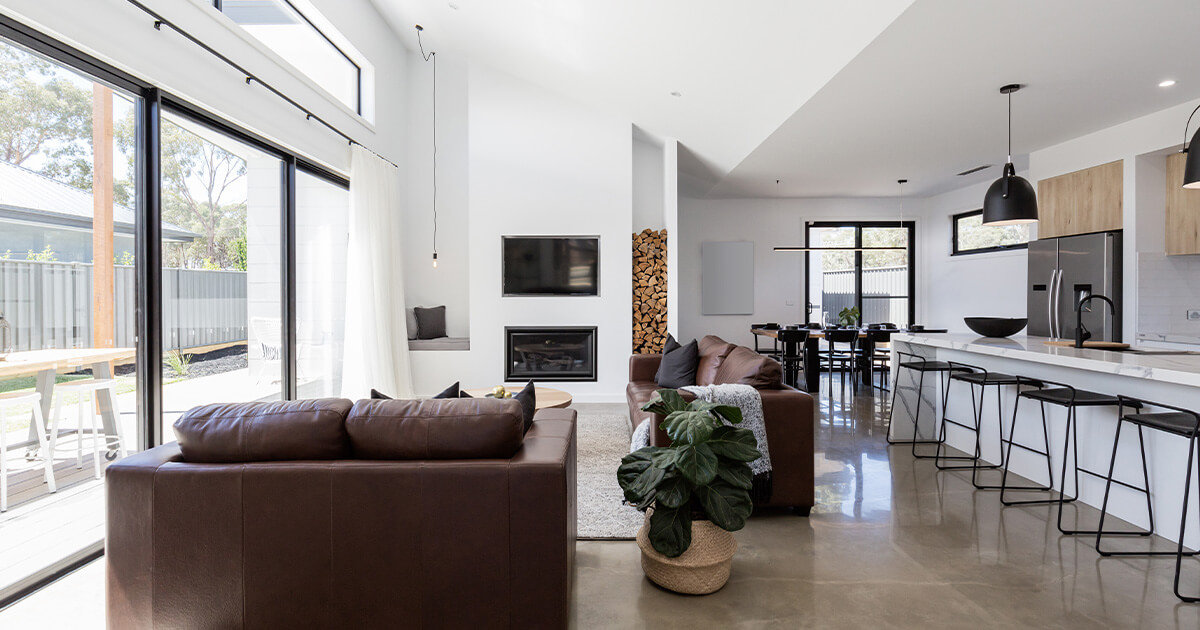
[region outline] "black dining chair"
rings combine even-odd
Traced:
[[[827,345],[827,350],[821,354],[825,369],[831,376],[836,369],[841,377],[841,386],[843,390],[848,376],[852,383],[853,391],[857,391],[857,380],[858,362],[861,356],[858,343],[860,331],[856,329],[849,329],[825,330],[824,335]]]
[[[805,329],[794,329],[789,327],[779,331],[779,336],[777,340],[782,346],[782,350],[778,358],[782,366],[784,381],[787,385],[795,388],[800,381],[800,375],[804,362],[805,347],[811,331]]]
[[[769,348],[760,347],[760,335],[756,334],[752,334],[754,341],[754,351],[759,354],[765,355],[778,360],[781,353],[778,339],[772,339],[773,347]],[[751,324],[751,329],[777,329],[779,324],[765,323],[759,324]]]
[[[876,373],[880,374],[878,386],[872,378],[871,386],[882,391],[889,391],[888,382],[890,381],[891,355],[890,348],[885,346],[890,343],[890,337],[894,333],[890,330],[876,329],[865,331],[866,339],[870,341],[871,355],[867,358],[871,363],[872,376]]]

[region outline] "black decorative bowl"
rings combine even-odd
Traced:
[[[1022,330],[1027,324],[1027,318],[972,317],[967,317],[963,320],[970,329],[980,335],[987,337],[1008,337]]]

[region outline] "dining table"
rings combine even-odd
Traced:
[[[35,375],[35,389],[41,395],[40,404],[43,415],[51,425],[57,426],[57,419],[50,419],[55,378],[58,373],[73,371],[80,368],[90,368],[94,379],[113,378],[113,363],[126,363],[136,357],[135,348],[77,348],[73,349],[49,349],[13,352],[6,355],[0,362],[0,380]],[[107,436],[116,436],[117,417],[112,390],[103,389],[96,391],[96,405],[103,422],[104,431]],[[36,430],[31,421],[27,441],[10,445],[11,448],[27,447],[34,451],[38,444]]]
[[[820,374],[819,341],[825,338],[825,328],[802,328],[798,329],[809,331],[802,354],[794,341],[785,340],[783,350],[785,356],[802,356],[804,378],[803,389],[813,394],[820,390]],[[871,359],[875,351],[875,344],[868,332],[888,332],[895,334],[915,332],[926,333],[946,333],[949,329],[938,329],[923,327],[919,329],[905,328],[859,328],[860,372],[865,383],[872,383],[873,363]],[[751,334],[776,340],[780,338],[780,331],[788,329],[769,327],[751,327]],[[798,369],[789,365],[784,374],[784,382],[793,387],[800,387]]]

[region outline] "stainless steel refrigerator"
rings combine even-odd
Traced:
[[[1100,300],[1092,300],[1084,307],[1082,321],[1092,340],[1120,342],[1121,338],[1122,278],[1121,231],[1036,240],[1028,244],[1028,335],[1074,340],[1076,323],[1075,307],[1081,298],[1094,293],[1109,297],[1115,305],[1115,315],[1110,313],[1107,304]]]

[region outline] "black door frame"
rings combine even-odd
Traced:
[[[806,221],[804,225],[804,246],[810,247],[810,228],[855,228],[855,248],[863,247],[862,236],[864,228],[903,228],[907,229],[908,261],[907,270],[909,291],[907,296],[894,296],[908,299],[908,315],[910,324],[916,323],[916,297],[917,293],[916,280],[916,221],[846,221]],[[863,251],[854,251],[855,304],[861,315],[864,311],[862,289],[863,263]],[[806,321],[811,321],[812,313],[811,293],[812,289],[809,271],[813,252],[807,251],[805,255],[804,284],[805,311]]]

